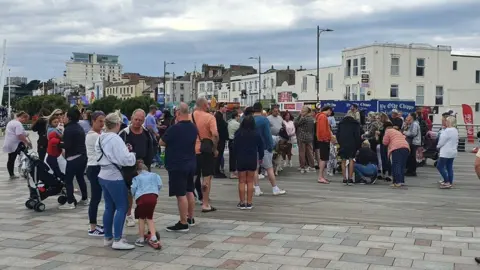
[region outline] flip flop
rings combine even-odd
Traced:
[[[217,209],[215,207],[211,206],[210,205],[210,209],[202,209],[202,213],[205,213],[217,211]]]

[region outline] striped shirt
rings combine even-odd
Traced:
[[[390,156],[392,152],[393,151],[398,149],[405,148],[410,149],[409,146],[408,142],[406,141],[406,137],[399,131],[392,128],[388,128],[390,129],[387,129],[383,138],[383,144],[387,146],[388,146],[388,155]]]

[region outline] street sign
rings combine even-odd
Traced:
[[[365,73],[362,73],[361,76],[361,83],[369,83],[369,74]]]

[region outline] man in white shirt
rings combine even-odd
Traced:
[[[275,107],[272,109],[272,113],[266,118],[268,119],[270,123],[270,127],[272,135],[277,136],[279,135],[279,132],[282,127],[283,123],[283,119],[279,114],[279,109],[278,107]]]

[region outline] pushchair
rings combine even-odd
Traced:
[[[57,202],[62,205],[67,202],[66,191],[65,186],[61,179],[50,173],[50,168],[41,160],[40,160],[37,152],[27,147],[24,143],[20,143],[17,149],[20,161],[19,168],[20,175],[26,179],[30,194],[29,199],[25,202],[25,206],[29,209],[32,209],[38,212],[43,212],[45,209],[45,205],[42,201],[51,196],[59,195]]]
[[[439,157],[439,152],[437,148],[438,138],[437,140],[438,134],[437,132],[429,131],[426,135],[424,141],[423,157],[423,161],[418,165],[425,165],[427,159],[431,159],[435,161],[434,166],[436,166],[436,162]]]

